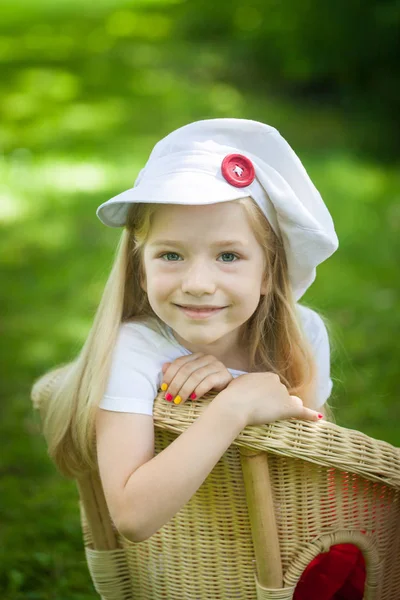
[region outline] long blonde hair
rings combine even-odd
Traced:
[[[49,455],[63,475],[76,477],[86,470],[96,468],[95,433],[95,418],[97,409],[107,385],[111,363],[112,354],[121,322],[151,318],[162,322],[152,309],[140,284],[144,279],[143,251],[158,204],[135,203],[130,206],[127,221],[118,245],[115,259],[90,331],[81,351],[74,361],[62,367],[62,376],[57,387],[50,395],[43,419],[43,432],[47,441]],[[277,373],[290,394],[301,397],[305,405],[316,408],[316,365],[311,348],[299,318],[288,277],[287,263],[284,248],[257,204],[250,198],[236,200],[244,206],[257,240],[265,250],[265,275],[268,286],[266,294],[261,296],[257,308],[248,321],[241,326],[239,333],[240,342],[247,347],[250,360],[250,372],[269,371]]]

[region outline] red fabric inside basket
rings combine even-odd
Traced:
[[[362,600],[364,593],[364,587],[366,575],[365,564],[362,552],[352,544],[339,544],[331,547],[329,551],[321,554],[311,561],[303,573],[296,587],[293,600]]]

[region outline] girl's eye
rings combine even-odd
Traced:
[[[180,255],[174,252],[168,252],[161,255],[160,254],[160,258],[162,258],[166,256],[170,256],[173,255],[178,256]],[[226,255],[235,257],[235,259],[239,259],[238,255],[235,254],[230,252],[224,252],[226,253],[222,253],[221,256],[226,256]],[[168,259],[164,262],[176,262],[178,261]],[[222,261],[225,262],[236,262],[236,260],[229,260],[227,261]]]
[[[226,252],[221,255],[222,256],[226,255],[230,256],[228,255],[235,257],[236,259],[240,259],[239,258],[236,254],[230,252]],[[222,261],[225,262],[237,262],[234,260],[230,260],[228,261]]]
[[[160,258],[163,258],[165,256],[169,256],[173,255],[178,256],[178,254],[177,253],[169,252],[167,253],[163,253],[165,254],[160,255]],[[172,261],[168,260],[165,262],[174,262],[176,261]]]

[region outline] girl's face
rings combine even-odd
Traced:
[[[153,225],[144,249],[144,264],[146,279],[142,286],[147,295],[151,307],[161,320],[172,328],[175,338],[191,352],[203,352],[214,356],[228,367],[239,362],[244,353],[238,346],[238,328],[250,318],[258,306],[261,294],[266,294],[266,286],[263,282],[264,258],[262,249],[255,238],[243,207],[235,201],[230,201],[203,206],[171,205],[161,205],[154,217]],[[177,305],[213,306],[225,308],[204,319],[196,319],[189,316]]]

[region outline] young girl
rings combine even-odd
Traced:
[[[316,267],[336,251],[338,242],[331,216],[295,153],[275,128],[255,121],[236,119],[212,119],[192,123],[171,133],[156,144],[134,187],[100,205],[96,214],[106,226],[124,227],[115,261],[91,330],[79,357],[65,369],[59,388],[52,395],[44,424],[50,454],[63,474],[73,477],[97,463],[110,513],[119,531],[132,541],[143,541],[155,533],[187,503],[243,428],[292,417],[317,421],[332,388],[329,370],[329,340],[323,320],[316,312],[297,303],[316,277]],[[166,400],[178,406],[211,392],[219,392],[195,422],[167,448],[154,457],[153,400],[162,388]]]

